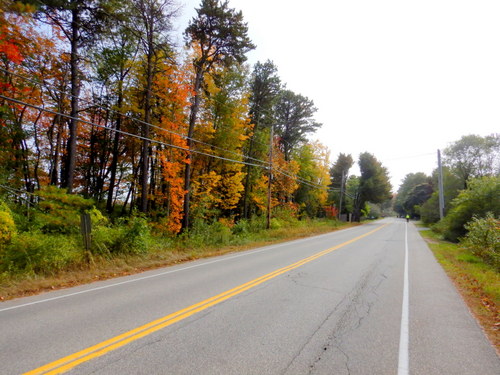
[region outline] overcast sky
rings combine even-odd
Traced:
[[[356,161],[360,152],[371,152],[387,168],[395,191],[406,174],[420,172],[430,174],[436,166],[436,152],[465,135],[476,134],[483,136],[500,131],[500,0],[307,0],[230,0],[230,6],[242,11],[249,28],[249,36],[258,47],[248,55],[250,64],[270,59],[277,65],[280,77],[288,88],[313,100],[318,109],[316,119],[324,125],[313,138],[318,139],[330,149],[332,163],[340,153],[350,153]],[[184,5],[183,14],[178,21],[180,34],[202,0],[178,0]]]

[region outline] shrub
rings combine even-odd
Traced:
[[[430,198],[426,202],[421,205],[420,210],[420,214],[422,222],[427,225],[436,223],[440,220],[439,211],[439,199],[438,192],[434,192]]]
[[[64,235],[50,235],[39,232],[26,232],[18,235],[7,248],[0,266],[4,271],[15,272],[21,272],[46,275],[55,274],[73,264],[81,263],[82,257],[82,252],[75,237]]]
[[[36,215],[35,219],[38,223],[39,228],[43,233],[77,234],[80,230],[80,214],[85,211],[92,210],[94,203],[92,200],[84,198],[75,194],[68,194],[65,190],[52,186],[48,186],[40,190],[39,194],[42,199],[39,203],[39,211]]]
[[[0,250],[6,245],[11,242],[11,240],[15,237],[17,232],[15,223],[13,218],[12,213],[8,207],[4,202],[0,201]]]
[[[224,245],[230,244],[232,233],[231,229],[218,221],[211,223],[207,223],[199,219],[194,221],[192,228],[186,233],[184,238],[188,245],[188,246],[197,247]]]
[[[453,200],[451,209],[444,219],[440,222],[438,227],[441,227],[445,239],[451,241],[455,242],[466,234],[466,230],[465,225],[475,217],[485,217],[488,212],[492,212],[493,215],[500,216],[500,187],[500,177],[485,177],[469,181],[468,189],[461,191],[457,197]]]
[[[141,254],[146,253],[149,247],[150,235],[150,229],[145,218],[138,217],[134,217],[128,220],[124,219],[118,220],[117,225],[112,227],[108,226],[98,225],[92,230],[92,252],[95,254],[107,255],[114,254]]]
[[[469,231],[462,240],[462,244],[471,250],[474,255],[480,257],[488,263],[492,264],[497,270],[500,270],[500,220],[495,218],[492,213],[488,213],[485,218],[478,218],[476,217],[464,227]]]

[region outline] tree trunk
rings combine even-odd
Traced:
[[[145,110],[145,117],[142,129],[142,135],[145,139],[143,140],[141,154],[141,196],[139,210],[142,212],[147,212],[148,206],[148,180],[149,158],[149,149],[150,141],[149,143],[150,131],[149,126],[151,115],[151,96],[153,77],[153,47],[152,32],[148,37],[147,71],[147,78],[145,104],[144,106]]]
[[[192,145],[192,139],[200,103],[200,92],[203,76],[203,72],[201,67],[196,67],[196,73],[194,91],[194,101],[191,107],[189,122],[187,145],[188,149],[191,149]],[[186,230],[189,226],[190,197],[190,189],[191,169],[192,155],[189,151],[187,158],[184,179],[184,188],[185,192],[184,199],[184,214],[182,222],[182,231]]]
[[[78,123],[78,101],[80,88],[79,87],[78,54],[78,40],[80,25],[79,13],[80,9],[76,5],[72,12],[72,21],[71,26],[72,30],[71,47],[71,56],[70,60],[71,72],[71,117],[69,127],[69,138],[67,146],[67,157],[63,183],[62,186],[67,189],[68,193],[72,193],[73,189],[76,160],[77,133]]]
[[[110,182],[108,192],[107,203],[106,208],[108,213],[112,213],[114,204],[113,203],[114,190],[116,181],[116,176],[118,161],[119,145],[121,125],[122,118],[121,114],[123,102],[123,84],[122,80],[119,84],[119,89],[117,105],[118,105],[118,116],[116,120],[115,131],[113,142],[112,157]]]
[[[250,215],[249,214],[249,208],[250,204],[249,200],[250,190],[250,177],[252,170],[252,166],[246,165],[247,172],[246,172],[244,188],[243,199],[243,218],[248,219]],[[248,155],[252,157],[254,141],[255,134],[257,130],[258,125],[256,123],[254,130],[254,132],[250,140]]]

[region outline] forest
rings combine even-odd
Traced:
[[[165,252],[190,251],[179,258],[188,259],[199,256],[194,249],[224,245],[237,246],[262,238],[264,230],[286,231],[312,221],[335,228],[345,219],[354,221],[394,214],[420,219],[454,242],[483,225],[483,233],[493,233],[492,248],[485,256],[488,262],[499,265],[498,254],[499,136],[465,136],[448,147],[444,153],[445,218],[439,218],[437,170],[431,177],[419,172],[407,175],[395,196],[391,192],[388,170],[368,151],[358,155],[359,176],[348,174],[355,162],[351,155],[341,153],[331,162],[329,148],[310,137],[323,125],[315,119],[317,108],[312,100],[287,88],[272,60],[248,65],[247,54],[256,47],[249,38],[244,16],[224,0],[201,0],[196,14],[182,33],[183,45],[176,45],[175,24],[181,7],[175,0],[7,0],[0,3],[0,276],[54,274],[69,268],[87,266],[119,256],[141,256],[150,252],[163,259]]]
[[[388,172],[373,155],[364,152],[359,159],[362,176],[348,180],[348,170],[353,164],[351,155],[339,155],[350,160],[350,165],[342,167],[340,181],[331,167],[330,152],[322,143],[308,139],[322,125],[315,119],[316,107],[312,100],[288,89],[272,60],[249,66],[246,55],[254,48],[242,13],[231,8],[227,0],[202,0],[182,36],[185,44],[176,46],[174,30],[180,6],[175,0],[28,0],[2,2],[0,10],[0,268],[7,273],[24,272],[38,274],[57,272],[73,264],[90,264],[98,257],[111,257],[117,254],[143,254],[153,247],[164,248],[189,239],[191,246],[224,243],[229,238],[319,218],[334,222],[339,211],[350,212],[358,222],[368,211],[366,202],[380,203],[391,198]]]
[[[242,14],[230,9],[227,2],[203,1],[184,34],[186,45],[178,48],[170,42],[177,4],[172,1],[144,1],[117,2],[109,1],[51,1],[30,3],[12,2],[4,6],[2,24],[2,144],[2,181],[12,188],[32,194],[51,185],[90,198],[110,214],[119,216],[136,210],[155,220],[156,225],[174,234],[198,219],[249,217],[267,210],[268,189],[272,191],[270,206],[318,214],[326,203],[326,188],[329,183],[327,150],[322,144],[308,142],[306,137],[320,126],[314,119],[315,108],[312,100],[286,89],[272,62],[258,63],[252,69],[245,64],[245,54],[254,47],[248,37]],[[299,193],[299,181],[310,191]]]

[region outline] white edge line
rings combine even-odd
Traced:
[[[0,313],[6,311],[29,306],[61,299],[78,295],[109,288],[143,280],[149,279],[195,268],[223,261],[234,259],[239,257],[246,256],[270,250],[279,247],[294,243],[310,240],[312,237],[305,238],[286,242],[274,245],[270,245],[263,248],[234,255],[198,264],[154,274],[120,282],[72,293],[22,304],[0,309]],[[338,233],[338,231],[327,233],[313,237],[317,237],[326,236],[334,233]],[[357,228],[356,226],[342,230],[343,232]]]
[[[405,252],[404,271],[403,294],[402,310],[400,334],[398,369],[398,375],[409,375],[409,291],[408,268],[408,223],[405,223]]]

